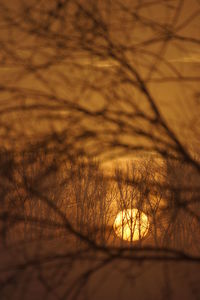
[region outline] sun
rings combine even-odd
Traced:
[[[116,217],[113,227],[115,232],[118,237],[122,239],[130,242],[139,240],[146,236],[148,232],[149,228],[149,221],[147,215],[143,212],[135,208],[133,209],[127,209],[119,212]]]

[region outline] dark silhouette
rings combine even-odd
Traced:
[[[200,10],[199,1],[110,1],[68,0],[36,1],[10,0],[0,4],[0,163],[0,234],[1,238],[0,299],[44,299],[85,299],[92,298],[93,287],[101,286],[101,276],[105,271],[118,270],[124,277],[124,282],[140,282],[140,275],[147,288],[151,279],[150,268],[158,281],[162,272],[165,284],[148,299],[174,299],[172,283],[178,281],[174,276],[177,267],[182,274],[189,268],[192,275],[190,293],[177,297],[198,299],[199,289],[196,283],[199,273],[200,252],[199,245],[200,209],[199,108],[199,34],[198,30]],[[118,236],[114,230],[113,225],[118,212],[136,208],[139,212],[136,221],[131,216],[130,225],[131,237],[129,243]],[[134,241],[133,236],[136,225],[142,223],[141,212],[146,214],[150,224],[146,235]],[[107,170],[104,163],[111,163],[111,169]],[[127,162],[118,163],[120,158],[125,158]],[[145,294],[137,294],[136,297],[145,298]],[[115,286],[114,278],[110,286]]]

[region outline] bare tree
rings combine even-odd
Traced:
[[[27,297],[24,288],[36,272],[40,282],[48,295],[60,299],[78,297],[91,277],[116,261],[141,262],[180,261],[200,263],[198,230],[200,221],[199,206],[199,187],[200,165],[198,156],[199,142],[199,43],[199,1],[192,0],[168,1],[111,1],[67,0],[35,1],[12,0],[0,4],[0,132],[1,150],[0,164],[1,226],[3,264],[1,271],[1,295],[6,299],[19,288],[18,298]],[[146,213],[151,220],[150,237],[135,243],[117,242],[113,229],[114,212],[135,207]],[[127,168],[117,168],[115,174],[103,171],[101,166],[92,159],[97,158],[102,162],[121,157],[132,157],[139,154],[139,168],[136,163],[128,164]],[[162,166],[148,157],[157,156]],[[12,258],[15,247],[17,255],[14,264]],[[57,271],[56,283],[53,277]],[[189,229],[195,233],[188,235]],[[79,245],[73,246],[78,239]],[[114,201],[118,205],[113,208]]]

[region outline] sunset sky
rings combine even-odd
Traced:
[[[132,79],[119,57],[108,56],[104,51],[104,44],[106,40],[94,39],[90,50],[81,47],[76,37],[75,28],[71,29],[68,23],[59,24],[53,23],[52,32],[56,32],[56,26],[61,26],[60,36],[66,37],[67,43],[61,47],[52,41],[49,32],[40,37],[29,30],[37,22],[42,25],[46,18],[42,11],[56,11],[55,1],[50,1],[47,6],[44,1],[28,3],[29,10],[27,16],[22,9],[23,5],[21,1],[10,0],[1,4],[4,9],[10,9],[2,17],[1,35],[2,47],[2,84],[24,89],[21,92],[28,94],[23,98],[17,95],[14,101],[3,101],[1,105],[3,111],[9,111],[9,119],[5,112],[3,117],[5,127],[9,127],[15,140],[15,148],[24,143],[24,134],[34,139],[47,133],[51,134],[52,130],[60,132],[70,129],[72,136],[76,136],[80,125],[87,131],[93,130],[94,126],[100,127],[100,140],[106,141],[111,139],[105,132],[111,128],[111,134],[116,135],[115,128],[117,120],[124,118],[127,111],[133,110],[128,103],[134,95],[137,104],[145,112],[150,109],[140,90],[136,89],[129,82],[121,84],[121,76],[128,76],[128,81]],[[109,29],[109,38],[116,47],[126,48],[126,59],[131,67],[136,67],[143,79],[147,81],[147,85],[161,112],[169,125],[178,135],[181,140],[197,150],[199,146],[199,132],[198,111],[195,106],[198,99],[199,62],[199,2],[194,0],[181,2],[167,1],[168,2],[157,1],[153,2],[143,1],[139,4],[132,1],[125,1],[122,6],[116,1],[94,1],[94,7]],[[72,106],[76,105],[94,112],[103,109],[108,105],[110,121],[106,123],[91,116],[84,117],[77,110],[68,122],[65,117],[71,112],[68,104]],[[169,42],[162,37],[165,24],[172,27],[175,35],[186,38],[185,42],[178,38]],[[38,98],[42,99],[44,105],[38,115],[36,108],[31,110],[29,105],[37,105]],[[73,17],[75,3],[70,2],[65,13]],[[80,23],[83,30],[90,26],[87,19],[83,18]],[[137,9],[141,19],[135,22],[132,12]],[[128,132],[120,137],[126,142],[127,138],[134,143]],[[5,144],[10,143],[10,136],[5,134],[2,139]],[[22,25],[9,26],[5,23],[15,21]],[[10,124],[16,117],[15,128],[10,128]],[[160,35],[161,42],[150,42],[154,38],[159,39]],[[18,112],[13,112],[15,107],[23,106],[24,110],[17,108]],[[73,132],[70,122],[76,122]],[[4,97],[9,99],[9,94],[5,93]],[[85,1],[80,1],[81,5],[85,5]],[[45,93],[46,101],[41,93]],[[152,129],[144,128],[148,131]],[[121,115],[118,119],[117,114]],[[159,21],[160,25],[156,27]]]
[[[31,300],[39,299],[62,300],[115,300],[119,299],[158,300],[198,300],[200,293],[199,282],[200,243],[199,238],[200,215],[199,211],[200,161],[200,0],[194,0],[0,0],[0,253],[0,299]]]

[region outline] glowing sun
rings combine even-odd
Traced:
[[[135,208],[133,209],[127,209],[119,212],[116,217],[113,227],[115,232],[118,237],[124,240],[129,241],[136,241],[141,239],[146,236],[147,233],[149,229],[149,221],[147,215],[144,213]]]

